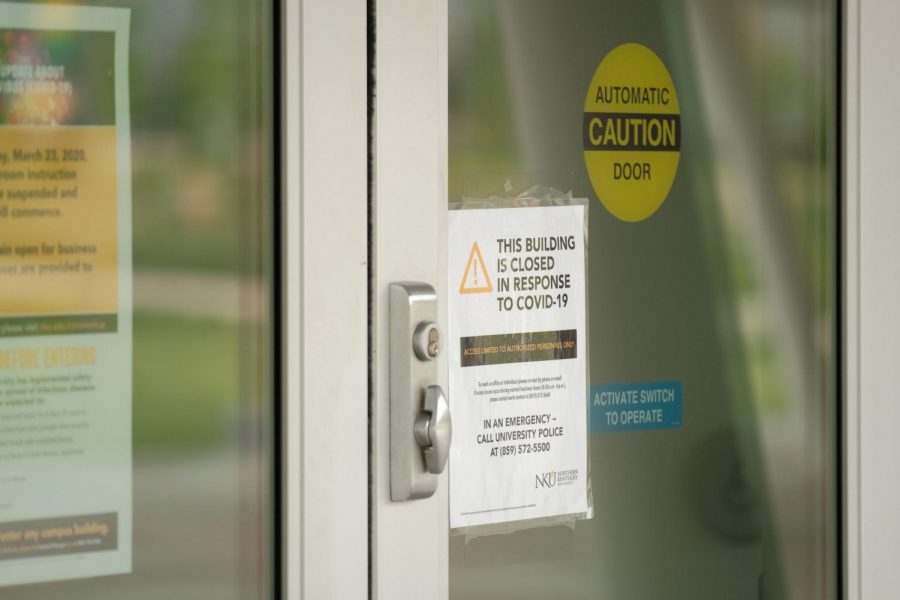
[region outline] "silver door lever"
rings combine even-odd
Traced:
[[[415,422],[414,432],[416,441],[424,450],[425,461],[428,472],[435,474],[439,474],[443,472],[447,462],[452,434],[452,423],[447,399],[441,387],[437,385],[430,385],[426,388],[423,404],[423,410],[428,415],[420,415]]]

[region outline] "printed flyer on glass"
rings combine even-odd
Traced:
[[[448,275],[450,279],[450,399],[454,427],[450,456],[450,525],[454,529],[563,516],[588,517],[586,281],[585,274],[585,204],[454,210],[448,216]]]
[[[132,354],[131,194],[128,65],[129,11],[120,9],[0,3],[0,326],[0,586],[131,572],[132,477],[131,464]]]

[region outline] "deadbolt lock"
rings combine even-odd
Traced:
[[[416,356],[422,361],[433,360],[438,356],[440,348],[440,332],[436,323],[430,321],[426,321],[419,324],[416,328],[413,339],[413,346]]]

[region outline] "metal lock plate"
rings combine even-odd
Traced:
[[[394,502],[431,497],[436,490],[439,474],[444,470],[449,452],[451,426],[448,403],[444,392],[438,385],[438,356],[440,352],[441,336],[437,324],[437,295],[429,284],[415,282],[391,283],[390,289],[391,463],[391,497]]]

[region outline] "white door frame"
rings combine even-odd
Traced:
[[[368,364],[367,341],[368,298],[367,229],[367,32],[365,0],[282,0],[282,92],[284,100],[283,257],[284,281],[283,308],[285,377],[283,383],[283,509],[284,563],[280,571],[285,598],[292,600],[365,599],[368,595]]]
[[[895,27],[900,20],[900,6],[892,0],[847,0],[844,13],[845,39],[845,129],[844,136],[845,214],[845,431],[846,587],[848,600],[863,600],[896,597],[900,588],[900,570],[895,565],[900,546],[900,525],[896,508],[900,503],[900,438],[897,434],[897,424],[900,420],[900,395],[896,389],[900,360],[900,208],[897,198],[900,184],[900,134],[895,100],[900,94],[900,72],[896,66],[900,43]]]
[[[445,253],[447,106],[446,0],[379,0],[375,73],[378,83],[374,124],[373,206],[374,310],[372,361],[374,389],[369,391],[368,314],[369,309],[368,236],[367,4],[365,0],[283,0],[284,172],[285,343],[284,504],[285,558],[283,568],[284,596],[291,600],[405,598],[414,589],[418,600],[447,598],[447,547],[446,476],[442,477],[438,494],[432,499],[394,505],[389,498],[387,318],[386,290],[392,280],[429,281],[443,297]],[[368,410],[371,391],[372,399],[371,523],[370,518],[370,426]],[[446,358],[439,383],[446,387]],[[446,306],[440,306],[441,323],[446,323]]]
[[[448,594],[446,476],[434,499],[397,504],[390,503],[386,286],[393,280],[416,279],[433,283],[443,299],[446,201],[447,0],[380,0],[376,3],[375,70],[377,89],[374,122],[374,307],[371,538],[369,547],[368,296],[367,249],[367,8],[365,0],[284,0],[283,15],[285,124],[284,237],[286,356],[284,447],[285,597],[292,599],[418,598],[444,600]],[[900,353],[900,205],[895,198],[900,187],[900,142],[894,98],[900,97],[900,72],[895,67],[900,41],[893,28],[900,19],[900,6],[889,0],[845,0],[843,16],[844,47],[843,182],[844,431],[845,597],[851,600],[888,598],[900,591],[900,570],[892,565],[900,547],[900,522],[894,509],[900,502],[900,436],[895,435],[900,411],[894,378]],[[446,305],[439,309],[446,325]]]
[[[438,296],[438,325],[447,330],[446,282],[447,135],[447,0],[376,0],[375,63],[373,231],[374,282],[373,286],[374,324],[373,368],[372,555],[372,598],[379,600],[445,600],[448,593],[448,537],[447,472],[441,476],[436,494],[428,499],[394,503],[390,501],[390,465],[388,289],[391,282],[411,280],[433,284]],[[439,359],[439,384],[447,390],[447,348]]]

